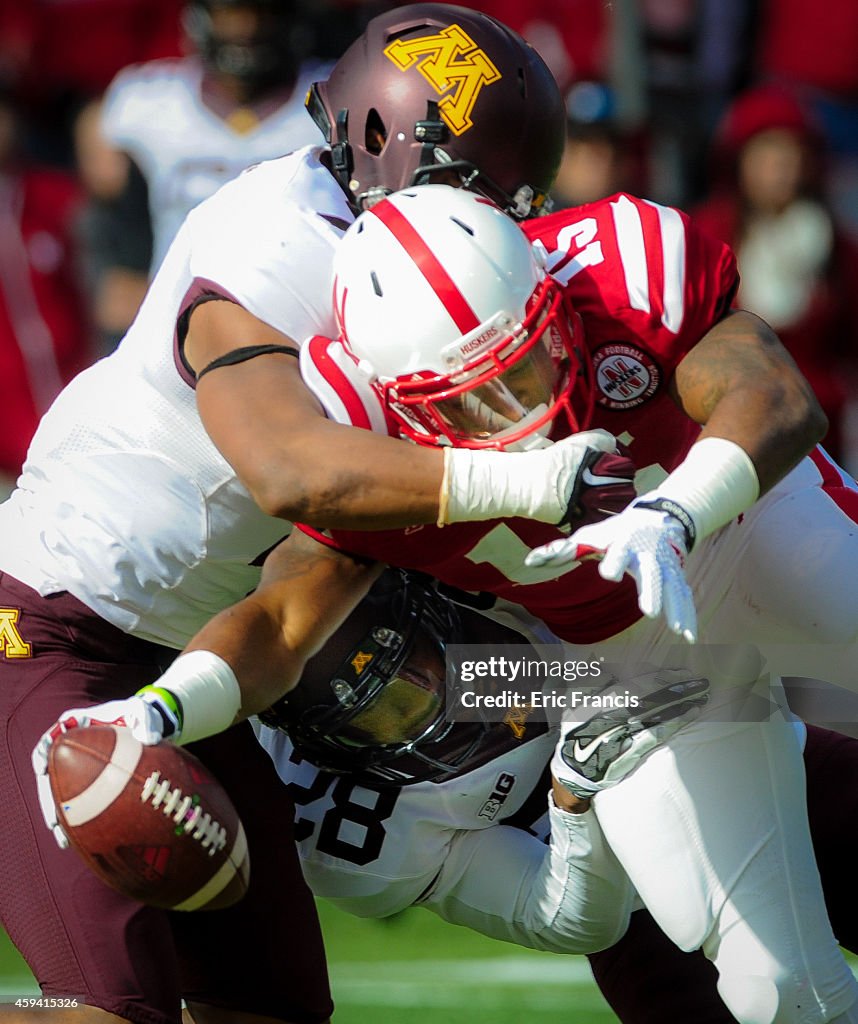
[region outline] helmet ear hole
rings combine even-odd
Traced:
[[[542,212],[559,167],[566,139],[566,109],[555,78],[536,51],[521,36],[486,14],[446,2],[400,4],[370,20],[362,36],[346,50],[318,91],[331,119],[340,107],[350,109],[352,137],[337,140],[349,144],[354,164],[347,169],[337,167],[337,178],[356,210],[369,209],[382,196],[419,183],[449,179],[435,176],[448,169],[460,175],[457,181],[488,197],[519,219]]]
[[[376,109],[373,108],[368,111],[365,128],[365,138],[364,142],[367,152],[373,155],[379,155],[382,151],[386,142],[387,134],[384,123]]]
[[[527,99],[527,85],[523,68],[519,67],[517,70],[517,76],[519,94],[523,99]]]

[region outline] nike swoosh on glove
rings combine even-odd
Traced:
[[[708,700],[709,684],[707,679],[692,676],[685,669],[662,669],[622,683],[614,682],[599,695],[615,693],[625,698],[627,692],[638,699],[637,706],[600,709],[587,721],[561,734],[551,764],[551,771],[557,782],[579,798],[586,799],[621,780],[649,753],[670,738],[682,727],[697,718]]]
[[[567,513],[560,525],[569,524],[577,528],[599,522],[624,510],[636,497],[634,480],[636,467],[621,445],[617,445],[617,452],[600,452],[592,448],[583,458],[571,492]]]
[[[115,725],[129,728],[133,736],[145,745],[154,745],[168,736],[177,736],[180,732],[180,722],[174,711],[154,695],[148,693],[146,697],[136,696],[122,700],[111,701],[85,708],[71,709],[61,714],[58,720],[41,736],[32,753],[32,764],[35,775],[40,806],[46,825],[62,850],[68,847],[68,839],[58,821],[48,773],[48,750],[55,740],[71,729],[102,725]]]
[[[533,549],[525,558],[525,565],[536,567],[548,565],[560,567],[589,558],[600,558],[599,573],[604,579],[617,582],[627,573],[633,577],[637,587],[639,608],[646,617],[655,618],[663,614],[669,629],[692,644],[697,640],[697,616],[692,592],[685,576],[684,565],[687,552],[685,527],[677,518],[665,512],[632,505],[613,517],[577,530],[570,536]]]

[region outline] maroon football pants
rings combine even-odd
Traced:
[[[298,1024],[316,1024],[332,1014],[321,934],[312,897],[303,879],[291,830],[295,809],[248,723],[190,747],[225,786],[242,819],[250,846],[251,874],[249,892],[236,906],[220,911],[170,914],[124,898],[101,882],[72,850],[60,850],[42,820],[30,755],[39,737],[65,710],[128,696],[157,677],[176,652],[127,637],[65,593],[46,598],[0,573],[0,721],[3,725],[0,746],[0,919],[47,995],[73,996],[139,1024],[180,1024],[180,998],[266,1015]]]

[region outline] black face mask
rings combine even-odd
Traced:
[[[291,14],[287,17],[284,13],[270,10],[266,5],[260,6],[260,24],[258,32],[249,41],[233,42],[221,39],[213,31],[210,11],[205,3],[196,3],[187,8],[185,16],[185,27],[196,47],[206,68],[213,72],[233,77],[242,83],[252,97],[276,88],[288,86],[295,82],[300,58],[292,39],[296,32]]]

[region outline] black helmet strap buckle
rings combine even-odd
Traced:
[[[353,169],[353,159],[351,149],[348,140],[348,110],[344,108],[337,112],[335,127],[336,140],[331,142],[331,156],[333,169],[338,178],[347,185]]]
[[[436,148],[449,141],[450,129],[441,117],[437,101],[429,100],[427,104],[427,114],[425,119],[416,121],[414,125],[414,139],[422,144],[419,162],[421,166],[437,164]]]

